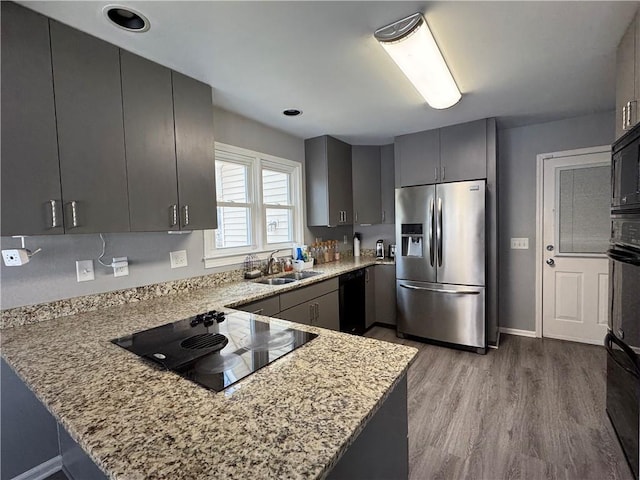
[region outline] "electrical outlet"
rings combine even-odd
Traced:
[[[114,257],[112,264],[114,272],[114,277],[127,276],[129,275],[128,261],[127,257]]]
[[[171,269],[184,267],[188,266],[187,253],[185,249],[180,251],[170,252]]]
[[[76,261],[76,265],[77,281],[79,282],[90,281],[95,280],[93,260],[87,260],[83,261]]]
[[[511,238],[511,249],[528,249],[529,247],[528,242],[528,238]]]

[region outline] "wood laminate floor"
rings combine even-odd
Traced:
[[[410,480],[437,479],[534,479],[594,480],[617,479],[629,480],[633,478],[605,411],[605,386],[606,350],[602,347],[548,339],[539,339],[502,335],[499,350],[489,350],[486,356],[397,338],[394,330],[375,326],[365,336],[418,347],[420,351],[408,374]]]

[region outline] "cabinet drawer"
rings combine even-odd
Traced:
[[[338,277],[289,292],[280,295],[280,309],[284,310],[308,301],[331,292],[338,290]]]
[[[273,316],[280,312],[280,298],[277,294],[276,296],[269,297],[267,298],[235,307],[238,310],[266,316]]]

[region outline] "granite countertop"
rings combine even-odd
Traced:
[[[170,372],[160,371],[143,362],[136,356],[110,343],[110,339],[163,324],[226,305],[255,300],[294,288],[290,285],[276,287],[246,282],[237,282],[127,304],[2,330],[2,356],[101,469],[114,479],[275,478],[321,478],[331,469],[406,372],[417,351],[404,346],[298,324],[295,328],[320,334],[317,338],[224,391],[215,394]],[[375,263],[371,260],[355,260],[319,266],[324,274],[294,284],[301,286]],[[261,321],[290,325],[287,321],[256,316]]]

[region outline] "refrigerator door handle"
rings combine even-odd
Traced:
[[[428,244],[429,252],[430,266],[434,266],[435,245],[434,242],[434,229],[435,213],[434,208],[435,206],[433,198],[431,198],[429,208],[429,217]]]
[[[414,290],[421,290],[439,293],[455,294],[466,295],[478,295],[482,292],[478,291],[471,291],[447,289],[433,288],[420,287],[411,285],[401,284],[399,285],[403,288]]]
[[[443,225],[442,202],[442,198],[438,198],[438,215],[436,232],[437,242],[437,250],[438,266],[442,267],[442,254],[443,242],[442,237]]]

